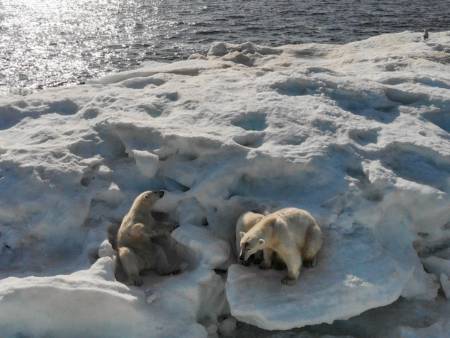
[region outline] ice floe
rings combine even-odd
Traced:
[[[405,284],[413,274],[411,269],[404,270],[401,264],[387,255],[375,239],[367,230],[357,229],[344,233],[334,230],[326,232],[325,240],[326,244],[319,255],[317,266],[311,269],[303,268],[297,284],[293,286],[282,285],[280,281],[284,272],[270,271],[261,271],[257,267],[249,268],[239,265],[233,265],[229,268],[227,284],[227,298],[230,304],[231,314],[241,321],[266,329],[275,330],[283,330],[323,323],[330,323],[338,319],[346,319],[361,313],[366,309],[382,306],[390,303],[399,297]]]
[[[139,69],[111,75],[81,86],[46,90],[31,95],[0,97],[0,314],[0,335],[127,337],[153,336],[202,337],[231,333],[234,318],[268,329],[290,328],[347,318],[395,301],[399,297],[430,302],[438,296],[439,283],[447,293],[446,267],[434,259],[450,248],[450,32],[431,33],[428,41],[421,40],[421,33],[404,32],[384,35],[343,45],[304,44],[272,48],[250,44],[215,43],[206,55],[195,55],[188,60],[168,64],[151,63]],[[297,285],[289,289],[279,283],[280,272],[234,265],[234,224],[242,212],[250,210],[269,211],[288,206],[301,207],[313,213],[329,236],[317,268],[304,269]],[[154,211],[181,226],[172,234],[176,253],[184,256],[185,264],[180,274],[166,277],[149,273],[141,289],[123,285],[114,279],[114,249],[105,242],[109,225],[119,223],[137,193],[155,188],[168,191]]]

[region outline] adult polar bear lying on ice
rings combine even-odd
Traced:
[[[283,260],[286,265],[288,272],[287,276],[283,278],[282,283],[292,285],[298,279],[303,262],[311,262],[314,266],[316,256],[320,249],[323,243],[322,232],[316,220],[305,210],[294,208],[285,208],[263,217],[246,232],[240,231],[240,252],[239,259],[244,262],[252,255],[262,249],[264,259],[262,265],[263,268],[270,268],[272,264],[272,256],[274,251]]]

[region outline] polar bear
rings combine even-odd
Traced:
[[[140,272],[146,269],[154,269],[160,274],[168,274],[173,272],[170,266],[165,252],[162,247],[153,240],[156,236],[168,236],[175,226],[162,222],[158,222],[152,217],[151,212],[152,207],[157,200],[161,199],[164,195],[164,191],[145,191],[136,197],[129,211],[124,217],[117,233],[117,238],[116,242],[119,260],[127,277],[129,282],[138,286],[143,282],[140,276]]]
[[[317,254],[323,243],[322,232],[316,220],[307,211],[296,208],[284,208],[268,215],[264,217],[247,232],[240,232],[240,252],[239,256],[240,260],[246,261],[250,256],[262,249],[264,259],[262,267],[270,269],[273,251],[277,254],[286,265],[288,272],[286,277],[281,280],[283,284],[293,285],[298,278],[303,262],[311,262],[314,266]]]
[[[264,217],[264,215],[256,212],[248,211],[241,215],[238,219],[236,223],[236,230],[235,228],[236,235],[235,240],[236,238],[236,257],[239,257],[240,253],[240,242],[241,236],[239,235],[243,232],[245,233],[247,232]],[[247,259],[246,261],[242,263],[249,263]]]

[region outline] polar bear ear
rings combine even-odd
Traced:
[[[240,231],[242,232],[239,233],[241,238],[245,235],[245,232]]]
[[[258,241],[258,242],[260,245],[264,245],[265,244],[265,240],[262,238],[261,237]]]

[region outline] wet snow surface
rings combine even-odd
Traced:
[[[450,234],[450,32],[434,33],[426,43],[418,32],[384,35],[344,45],[305,44],[271,48],[250,44],[234,45],[215,43],[206,55],[193,55],[189,60],[166,64],[153,63],[134,71],[118,73],[83,86],[42,91],[29,96],[0,99],[0,333],[6,337],[205,337],[231,333],[235,319],[266,329],[288,329],[340,320],[361,327],[361,321],[374,328],[368,336],[376,336],[382,326],[368,315],[345,320],[369,310],[390,313],[397,297],[408,304],[429,304],[417,310],[411,305],[396,313],[397,322],[388,327],[409,337],[444,336],[448,325],[448,308],[442,305],[449,292]],[[320,221],[327,239],[316,268],[304,269],[296,286],[281,286],[282,271],[266,271],[234,264],[234,223],[242,212],[254,209],[272,211],[289,205],[307,209]],[[166,194],[154,209],[180,225],[172,234],[171,249],[185,260],[183,271],[177,275],[162,277],[150,272],[141,288],[129,287],[115,280],[113,249],[105,242],[107,225],[119,222],[137,194],[148,189],[166,189]],[[425,320],[417,320],[418,313],[434,313]],[[359,334],[349,328],[345,334]]]
[[[398,298],[406,281],[410,275],[410,271],[401,273],[401,268],[390,258],[370,235],[360,230],[346,235],[331,230],[326,237],[327,244],[320,254],[320,264],[316,268],[303,270],[301,281],[294,286],[286,286],[279,283],[283,275],[272,270],[262,272],[256,267],[250,269],[241,265],[234,265],[229,268],[227,294],[232,314],[238,319],[265,329],[287,329],[326,322],[330,323],[337,319],[345,319],[358,314],[367,309],[387,304]],[[349,308],[342,304],[352,304]]]

